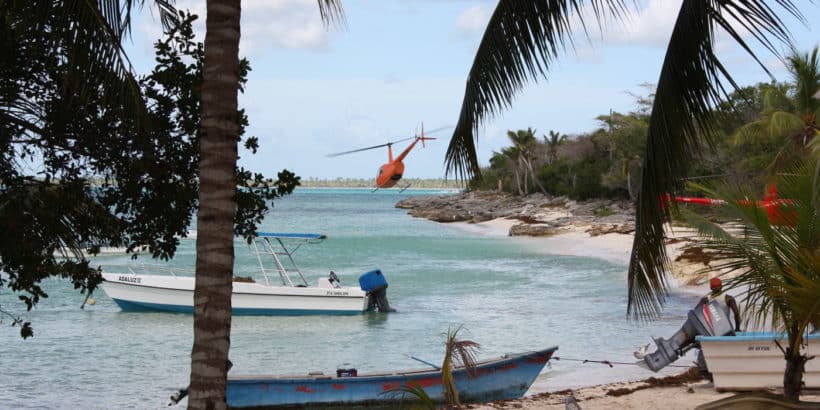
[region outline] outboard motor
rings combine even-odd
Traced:
[[[643,357],[648,368],[656,372],[673,362],[689,350],[699,346],[695,339],[696,335],[717,336],[734,335],[734,330],[729,321],[729,312],[726,306],[715,300],[705,303],[701,302],[688,312],[687,319],[681,328],[669,339],[660,338],[654,339],[658,350]]]
[[[367,293],[369,300],[369,307],[377,307],[380,312],[395,312],[395,309],[391,308],[386,296],[386,290],[388,286],[386,279],[380,270],[376,269],[368,272],[360,276],[359,281],[361,289]]]

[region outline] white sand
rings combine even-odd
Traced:
[[[569,232],[547,237],[535,237],[517,236],[511,238],[539,252],[555,255],[580,256],[598,258],[624,264],[628,264],[633,239],[632,235],[612,233],[592,237],[581,228],[571,228]],[[475,223],[457,222],[448,224],[456,227],[468,233],[489,236],[509,236],[509,231],[512,226],[522,222],[512,219],[499,218],[485,222]]]
[[[621,396],[613,396],[607,395],[607,391],[624,388],[631,389],[647,384],[643,382],[617,383],[606,385],[592,386],[572,391],[572,395],[582,410],[640,409],[689,410],[704,404],[732,396],[735,392],[728,392],[720,393],[715,391],[711,382],[703,380],[697,382],[674,386],[663,387],[657,386],[635,391]],[[512,408],[528,410],[535,409],[566,409],[566,395],[558,394],[548,397],[526,397],[522,399],[496,403],[491,403],[470,407],[478,410],[501,409],[508,409]],[[816,402],[820,400],[820,395],[816,390],[800,396],[802,401]]]

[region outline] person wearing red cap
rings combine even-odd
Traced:
[[[741,320],[738,306],[735,298],[725,293],[724,298],[725,304],[733,314],[734,318],[735,326],[734,325],[735,332],[741,331],[740,324]],[[710,294],[704,297],[703,303],[707,303],[711,300],[716,300],[723,294],[722,289],[722,280],[718,277],[714,277],[710,279],[710,287],[711,291]]]

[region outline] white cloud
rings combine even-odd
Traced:
[[[680,1],[658,0],[651,0],[638,13],[629,15],[623,23],[614,23],[604,36],[605,40],[610,43],[618,44],[641,45],[656,47],[665,47],[671,34],[680,6]],[[595,21],[590,19],[586,21]]]
[[[258,49],[263,49],[271,46],[279,48],[320,50],[327,47],[328,36],[320,17],[318,6],[316,0],[279,0],[275,1],[261,0],[244,0],[243,5],[242,34],[243,44],[243,53],[251,53]]]
[[[482,5],[481,5],[468,8],[457,17],[455,26],[459,36],[465,38],[473,38],[479,36],[483,33],[492,13],[492,9],[488,6]]]
[[[240,51],[242,55],[257,54],[269,48],[320,50],[327,48],[329,37],[321,19],[316,0],[243,0],[242,5],[241,38]],[[177,0],[176,7],[180,10],[188,9],[199,16],[194,28],[200,41],[204,41],[206,15],[205,2],[198,0]],[[154,10],[152,19],[145,19],[139,28],[152,42],[161,37],[161,27]]]

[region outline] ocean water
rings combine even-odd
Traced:
[[[354,316],[233,317],[230,355],[234,374],[288,374],[321,371],[332,375],[338,367],[356,367],[360,372],[424,367],[408,354],[436,363],[442,360],[444,335],[451,326],[464,326],[461,336],[481,343],[480,358],[558,345],[557,360],[553,360],[538,378],[530,393],[653,376],[652,372],[630,364],[636,347],[650,342],[652,336],[669,336],[682,324],[687,310],[696,303],[699,295],[673,290],[662,319],[647,324],[626,320],[626,265],[593,258],[554,256],[510,238],[471,234],[460,227],[413,218],[393,205],[404,196],[439,193],[435,191],[385,191],[321,189],[302,189],[278,202],[260,227],[260,231],[325,233],[329,238],[322,243],[300,247],[295,258],[311,283],[333,269],[345,285],[354,285],[359,274],[379,267],[389,282],[388,297],[397,314],[368,313]],[[51,279],[43,285],[50,296],[29,313],[4,287],[0,299],[3,308],[17,311],[34,324],[35,337],[23,341],[7,319],[2,322],[0,341],[6,350],[0,357],[0,408],[37,408],[136,409],[167,408],[168,396],[187,384],[190,372],[190,356],[193,334],[190,314],[124,313],[100,290],[94,294],[97,304],[80,309],[83,298],[66,283]],[[148,257],[106,256],[93,260],[105,269],[160,270]],[[259,269],[254,255],[241,239],[236,241],[236,270],[239,275],[256,275]],[[181,270],[193,269],[195,239],[183,239],[176,258],[166,264]],[[615,361],[614,366],[581,362],[586,359]],[[680,367],[668,367],[663,374],[680,372]],[[685,357],[674,365],[687,365],[692,361]]]

